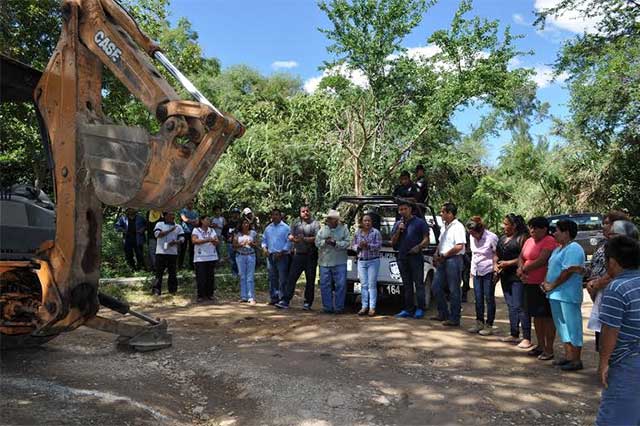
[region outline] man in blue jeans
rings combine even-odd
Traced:
[[[289,226],[282,221],[282,214],[279,209],[273,208],[271,214],[271,222],[265,230],[263,237],[262,244],[263,252],[268,257],[270,264],[269,273],[270,295],[270,305],[274,305],[280,308],[288,309],[288,303],[284,303],[284,298],[286,294],[287,279],[289,270],[290,244],[288,237],[290,230]]]
[[[607,273],[614,279],[604,291],[599,319],[602,325],[599,370],[600,379],[604,387],[595,425],[640,425],[640,268],[640,246],[637,240],[627,236],[616,236],[609,240],[605,249],[605,258],[608,264]]]
[[[343,313],[346,294],[347,256],[347,249],[350,243],[350,235],[348,229],[344,224],[340,224],[340,215],[338,211],[331,209],[326,216],[326,224],[321,227],[316,236],[315,244],[319,252],[318,262],[320,271],[320,283],[323,312],[331,314],[334,313],[338,314]],[[332,286],[332,281],[335,286],[335,294]]]
[[[438,314],[430,320],[443,321],[443,325],[456,327],[460,326],[461,308],[461,292],[460,285],[464,266],[463,259],[466,242],[466,231],[464,226],[456,217],[458,208],[452,203],[444,203],[440,213],[445,225],[445,231],[441,234],[435,256],[433,260],[436,271],[433,284],[433,291],[437,302]],[[450,309],[445,294],[445,289],[449,289]]]
[[[402,311],[395,316],[398,318],[404,318],[413,317],[417,319],[423,318],[426,307],[426,298],[424,278],[424,259],[422,251],[429,243],[429,227],[423,219],[413,215],[413,204],[407,201],[401,201],[398,205],[398,211],[401,218],[395,223],[392,231],[391,244],[398,252],[397,261],[403,285],[402,289],[404,302]],[[414,299],[414,293],[417,300],[417,309]]]

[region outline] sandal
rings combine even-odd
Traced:
[[[368,313],[369,318],[370,317],[374,317],[376,314],[376,313],[375,309],[370,309]]]
[[[533,345],[529,340],[528,343],[524,343],[527,341],[523,339],[517,346],[518,348],[523,349],[529,349],[533,347]]]
[[[543,352],[543,353],[538,356],[538,360],[545,361],[552,360],[554,357],[553,353],[549,354]]]
[[[527,352],[527,355],[530,356],[539,356],[543,354],[543,350],[537,346]]]
[[[519,338],[515,336],[509,336],[501,339],[501,342],[514,344],[519,342]]]

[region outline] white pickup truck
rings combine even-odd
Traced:
[[[381,260],[378,276],[378,296],[379,300],[389,297],[400,297],[402,283],[396,257],[397,251],[390,245],[391,232],[396,221],[398,204],[398,199],[392,196],[376,195],[372,196],[347,196],[341,197],[334,204],[334,208],[340,211],[343,221],[349,228],[353,236],[362,216],[366,213],[371,215],[373,219],[373,226],[381,232],[383,240],[380,256]],[[440,231],[443,227],[441,218],[435,215],[431,207],[419,204],[416,207],[425,214],[425,218],[430,227],[430,245],[423,251],[424,261],[424,279],[426,287],[426,302],[428,307],[431,299],[431,286],[435,270],[431,260],[436,247]],[[347,265],[347,304],[355,304],[361,290],[357,272],[357,257],[355,252],[350,250]]]

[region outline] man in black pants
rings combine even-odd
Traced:
[[[315,245],[315,237],[321,225],[311,217],[309,206],[305,205],[300,208],[300,217],[292,225],[288,239],[293,243],[293,255],[290,268],[287,285],[287,291],[285,295],[285,303],[288,305],[292,299],[297,281],[304,271],[306,280],[303,309],[310,310],[314,299],[316,272],[318,260],[318,256],[317,249]]]
[[[146,221],[135,209],[127,208],[125,215],[121,216],[115,225],[116,231],[121,232],[123,237],[123,241],[126,260],[131,269],[135,271],[145,268],[143,249],[145,238]]]
[[[154,228],[154,234],[157,240],[156,253],[156,273],[155,282],[152,291],[153,295],[161,295],[162,280],[165,269],[168,269],[168,289],[170,294],[176,294],[178,285],[176,269],[178,254],[178,246],[184,242],[183,230],[181,226],[175,224],[175,214],[172,212],[164,212],[164,221],[159,221]]]
[[[424,279],[424,259],[422,251],[428,246],[430,236],[429,227],[423,219],[414,215],[412,211],[415,205],[407,201],[399,201],[398,208],[400,218],[394,225],[392,232],[391,243],[398,252],[396,256],[403,284],[402,289],[404,301],[403,309],[395,318],[405,318],[412,317],[418,319],[423,318],[426,307],[426,295]],[[414,299],[414,293],[417,304],[417,308]]]

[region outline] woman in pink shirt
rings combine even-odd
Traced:
[[[525,243],[522,249],[519,261],[517,274],[524,284],[524,307],[527,314],[533,318],[537,341],[537,345],[527,353],[531,356],[537,356],[539,360],[553,360],[553,343],[556,331],[552,317],[550,305],[545,293],[540,286],[544,281],[547,271],[548,261],[553,251],[557,246],[555,239],[549,234],[549,223],[545,217],[534,217],[528,223],[530,237]]]

